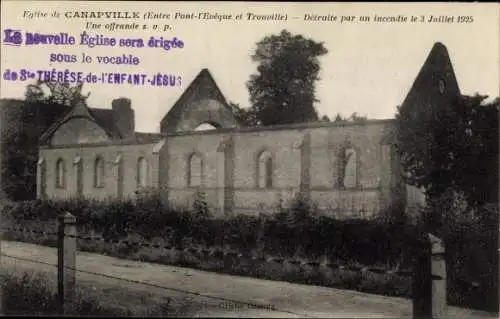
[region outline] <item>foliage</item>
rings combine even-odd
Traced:
[[[196,191],[195,196],[193,204],[193,212],[196,217],[207,218],[209,217],[209,212],[208,205],[205,198],[205,193],[201,191]]]
[[[443,105],[438,108],[423,108],[416,110],[409,107],[398,107],[398,112],[396,116],[397,140],[397,147],[406,175],[406,179],[408,183],[417,187],[424,187],[428,200],[438,198],[450,188],[463,193],[469,206],[477,207],[489,202],[498,202],[498,111],[500,102],[498,98],[492,102],[485,103],[486,96],[477,95],[472,97],[463,96],[448,105]]]
[[[349,117],[344,117],[339,113],[337,113],[333,122],[337,122],[335,123],[342,122],[347,122],[362,123],[368,120],[369,119],[365,116],[359,116],[357,112],[353,112]]]
[[[195,212],[181,212],[170,209],[152,196],[149,200],[117,202],[77,201],[35,201],[5,205],[2,212],[4,221],[31,229],[53,232],[56,228],[56,216],[66,211],[72,212],[77,218],[78,233],[83,236],[95,233],[101,234],[108,240],[128,240],[167,244],[177,248],[182,252],[184,248],[223,249],[239,253],[245,256],[269,256],[308,261],[323,260],[327,262],[372,266],[395,270],[411,268],[412,256],[411,245],[420,230],[400,219],[352,220],[337,220],[327,216],[314,214],[314,204],[299,196],[286,208],[273,215],[240,215],[222,218],[213,217],[209,218]],[[498,239],[498,208],[490,208],[476,214],[480,218],[470,218],[466,216],[452,226],[444,236],[448,263],[449,300],[453,304],[484,309],[494,307],[495,303],[482,295],[494,296],[495,280],[491,280],[491,274],[497,271],[496,246]],[[298,273],[288,270],[287,275],[267,268],[250,268],[243,263],[234,269],[221,262],[211,262],[211,266],[190,261],[173,253],[171,257],[155,257],[158,262],[188,265],[205,265],[203,269],[282,280],[335,286],[372,292],[400,291],[394,294],[407,296],[405,283],[399,288],[395,278],[355,278],[347,274],[326,274],[322,277],[305,279],[306,273]],[[101,252],[105,251],[124,258],[145,258],[148,248],[141,253],[138,249],[123,244],[112,251],[105,247],[94,247],[85,240],[78,244]],[[36,242],[38,236],[32,238],[23,233],[21,237],[11,233],[5,233],[6,237],[21,241]]]
[[[235,116],[246,126],[250,127],[259,126],[260,124],[258,120],[257,119],[254,109],[250,108],[243,108],[238,104],[230,102],[229,104],[231,107]]]
[[[57,104],[44,104],[40,102],[28,103],[30,102],[24,102],[15,109],[7,106],[2,111],[3,116],[9,116],[10,120],[2,129],[1,135],[2,145],[2,164],[1,171],[3,191],[13,200],[22,200],[33,199],[36,195],[36,167],[38,159],[38,152],[39,140],[42,135],[50,126],[68,107]],[[6,113],[12,113],[10,116]]]
[[[403,255],[408,238],[412,238],[406,231],[412,232],[409,225],[394,225],[365,220],[352,220],[342,221],[315,214],[315,205],[298,195],[288,209],[283,208],[281,212],[272,216],[261,215],[257,216],[240,215],[225,218],[209,217],[204,203],[194,205],[194,210],[182,212],[173,210],[162,204],[161,200],[151,196],[149,199],[101,202],[88,200],[50,201],[28,201],[3,207],[3,215],[6,220],[10,220],[26,225],[30,220],[39,224],[54,224],[60,214],[69,211],[77,217],[77,226],[80,232],[87,233],[92,232],[102,234],[105,239],[122,239],[132,232],[141,236],[147,240],[157,237],[172,239],[174,245],[181,246],[189,238],[190,242],[208,246],[217,246],[230,247],[242,252],[252,249],[261,249],[262,253],[292,257],[296,255],[321,256],[325,254],[333,260],[353,260],[365,264],[389,264],[409,262],[408,257]]]
[[[36,195],[36,165],[38,158],[39,139],[42,135],[67,109],[77,99],[85,99],[89,96],[82,96],[81,92],[83,84],[72,86],[68,83],[38,81],[34,84],[28,85],[25,94],[26,100],[15,109],[8,104],[2,111],[2,115],[10,119],[12,123],[6,123],[1,132],[2,148],[2,164],[1,171],[3,191],[13,200],[26,200],[33,199]],[[50,92],[47,96],[44,91],[44,87]]]
[[[51,281],[48,275],[42,272],[24,272],[22,273],[4,273],[2,276],[0,286],[2,290],[2,310],[4,315],[58,315],[59,307],[59,303],[55,289],[55,283]],[[124,309],[110,304],[103,301],[102,291],[93,293],[91,287],[80,285],[76,286],[76,291],[71,314],[76,315],[109,316],[145,316],[154,314],[162,316],[168,313],[170,306],[158,305],[153,309],[148,309],[146,312],[141,309],[132,309],[132,307]],[[123,293],[113,293],[113,297],[123,298]]]
[[[324,115],[321,117],[321,121],[324,122],[331,122],[330,118],[326,115]]]
[[[286,124],[316,121],[318,116],[314,107],[315,100],[315,83],[319,78],[320,65],[318,59],[328,52],[322,43],[315,42],[311,39],[307,39],[300,35],[294,35],[283,29],[279,35],[270,35],[259,41],[255,52],[252,56],[252,60],[258,64],[257,74],[252,75],[247,85],[250,93],[251,107],[259,123],[266,125]]]
[[[40,102],[52,104],[57,104],[70,106],[78,99],[87,99],[90,94],[86,96],[82,96],[82,91],[83,83],[78,83],[73,86],[68,82],[46,81],[38,80],[36,83],[28,85],[25,93],[25,100],[28,102]],[[45,87],[49,92],[48,96],[44,91]]]

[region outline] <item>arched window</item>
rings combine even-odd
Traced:
[[[214,130],[218,127],[210,123],[203,123],[201,124],[195,128],[195,131],[199,131]]]
[[[137,174],[137,181],[138,187],[147,187],[149,183],[149,165],[147,161],[144,157],[140,157],[138,161]]]
[[[344,188],[355,188],[357,185],[357,153],[356,149],[352,148],[346,148],[344,151],[344,162],[343,183]]]
[[[197,187],[201,185],[202,181],[202,172],[203,174],[202,165],[202,157],[197,154],[192,154],[189,159],[188,185],[191,187]]]
[[[59,158],[56,163],[56,187],[59,188],[64,188],[65,186],[65,175],[66,171],[65,164],[63,159]]]
[[[104,161],[102,157],[98,157],[95,159],[94,168],[94,186],[98,188],[103,187],[104,185]]]
[[[271,188],[273,183],[273,166],[271,153],[267,151],[263,151],[260,155],[258,159],[258,188]]]

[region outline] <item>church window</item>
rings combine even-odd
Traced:
[[[258,159],[258,188],[271,188],[273,183],[273,166],[271,153],[267,151],[263,151],[260,155]]]
[[[357,185],[357,153],[356,149],[352,148],[346,148],[343,153],[344,159],[343,183],[344,188],[355,188]]]
[[[192,154],[189,159],[188,184],[191,187],[196,187],[201,186],[202,180],[202,157],[197,154]]]
[[[214,125],[210,123],[203,123],[201,124],[195,128],[195,131],[201,131],[214,130],[218,128]]]
[[[149,165],[147,161],[144,157],[140,157],[137,164],[138,164],[137,171],[137,186],[140,187],[147,187],[149,183],[149,178],[150,170]]]
[[[103,187],[104,183],[104,161],[102,157],[98,157],[95,159],[94,168],[94,186],[97,188]]]
[[[443,79],[440,79],[439,82],[439,91],[442,95],[444,93],[445,89],[445,83]]]
[[[64,188],[65,186],[65,175],[66,171],[65,164],[63,159],[59,158],[56,163],[56,187],[59,188]]]

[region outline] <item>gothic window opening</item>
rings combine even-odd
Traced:
[[[43,199],[47,198],[46,197],[46,163],[44,158],[40,156],[38,163],[38,176],[37,197]]]
[[[218,127],[210,123],[203,123],[201,124],[195,128],[195,131],[201,131],[214,130]]]
[[[84,179],[83,168],[82,157],[80,156],[76,156],[73,161],[73,166],[76,185],[76,196],[78,197],[82,196],[83,192],[83,177]]]
[[[66,170],[64,160],[60,158],[60,159],[57,160],[56,165],[56,187],[59,188],[64,188],[65,186],[65,174]]]
[[[104,186],[104,161],[101,157],[97,157],[94,164],[94,185],[96,188],[100,188]]]
[[[342,177],[343,187],[347,189],[357,187],[358,182],[357,179],[357,153],[356,149],[352,148],[346,148],[342,154],[343,158],[343,168]]]
[[[137,186],[140,187],[147,187],[149,184],[149,178],[150,170],[149,165],[147,161],[144,157],[140,157],[138,161],[137,174]]]
[[[445,83],[443,79],[440,79],[438,82],[439,91],[442,95],[443,94],[446,88],[446,87]]]
[[[265,151],[260,154],[258,161],[258,188],[272,188],[273,184],[273,168],[272,157],[269,151]]]
[[[202,182],[202,157],[197,154],[192,154],[189,160],[188,185],[191,187],[197,187],[201,186]]]

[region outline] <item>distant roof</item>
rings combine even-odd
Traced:
[[[0,117],[5,127],[8,122],[12,121],[16,122],[21,120],[20,115],[22,111],[29,112],[23,114],[32,114],[36,119],[36,123],[39,123],[46,130],[59,120],[62,120],[66,114],[71,111],[72,108],[68,106],[52,103],[38,102],[28,102],[24,100],[16,99],[0,99]],[[114,138],[120,138],[122,137],[113,117],[113,109],[88,108],[89,111],[99,125]]]
[[[113,109],[88,108],[91,114],[95,119],[98,125],[102,127],[107,131],[114,137],[121,138],[122,136],[116,124],[113,114]]]

